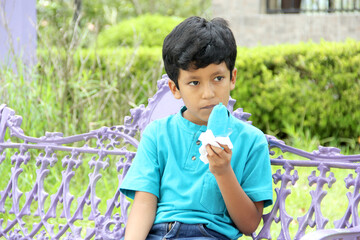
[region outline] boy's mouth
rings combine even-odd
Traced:
[[[215,107],[217,105],[208,105],[206,106],[200,108],[202,109],[211,109]]]

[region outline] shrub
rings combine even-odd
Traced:
[[[249,49],[242,48],[239,51],[236,65],[238,69],[237,86],[232,95],[237,101],[236,107],[243,107],[245,111],[252,113],[251,118],[256,126],[269,133],[279,133],[280,137],[286,137],[286,126],[295,126],[301,129],[310,129],[311,133],[322,138],[327,138],[332,136],[356,139],[360,134],[360,83],[360,42],[349,40],[344,43],[326,42],[316,43],[302,43],[294,45],[283,45],[268,47],[260,47]]]
[[[125,45],[128,46],[135,46],[139,44],[150,47],[157,46],[162,46],[163,40],[168,33],[178,24],[183,20],[183,18],[166,16],[145,14],[138,17],[123,21],[118,24],[114,25],[103,31],[99,34],[98,39],[98,47],[117,47]]]

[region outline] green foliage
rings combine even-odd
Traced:
[[[275,135],[283,139],[293,135],[294,128],[318,138],[323,145],[332,145],[343,144],[354,150],[358,145],[357,140],[360,135],[360,127],[358,123],[360,118],[360,43],[352,40],[341,43],[323,42],[319,44],[307,43],[251,48],[239,48],[236,66],[238,70],[237,85],[231,96],[237,100],[235,108],[241,107],[252,114],[252,123],[266,133]],[[32,77],[33,81],[14,81],[13,76],[3,74],[1,95],[6,97],[3,101],[17,111],[21,109],[20,115],[32,120],[29,127],[36,135],[41,134],[33,115],[46,120],[42,129],[50,131],[59,131],[69,134],[79,133],[105,125],[121,124],[124,116],[129,115],[129,109],[147,103],[147,99],[156,92],[156,82],[164,72],[162,64],[160,47],[150,47],[131,48],[123,47],[92,50],[61,51],[52,49],[42,50],[38,53],[39,65],[37,71]]]
[[[24,117],[23,129],[27,129],[27,135],[38,136],[44,135],[44,131],[62,132],[66,135],[77,134],[101,127],[122,124],[124,117],[130,115],[129,109],[136,107],[140,103],[147,104],[147,99],[156,92],[156,81],[162,76],[161,48],[139,48],[135,49],[125,48],[118,49],[86,50],[78,50],[74,52],[68,52],[55,49],[38,50],[38,65],[27,81],[23,75],[13,74],[11,70],[0,69],[0,95],[1,103],[5,103],[18,114]]]
[[[164,39],[169,32],[184,19],[181,18],[157,15],[152,15],[146,14],[138,17],[123,21],[116,25],[110,27],[99,34],[98,39],[98,47],[118,47],[122,45],[130,46],[134,46],[140,43],[142,46],[146,46],[150,47],[157,46],[161,47]]]
[[[236,65],[238,69],[237,86],[231,96],[237,100],[236,107],[243,107],[244,111],[252,113],[251,118],[255,125],[268,133],[278,134],[282,138],[287,136],[286,127],[291,125],[304,130],[309,130],[312,136],[316,135],[321,138],[336,137],[348,138],[354,140],[360,136],[360,127],[359,123],[360,115],[360,42],[349,40],[343,43],[323,42],[319,44],[311,43],[302,43],[294,45],[283,45],[268,47],[259,47],[251,49],[240,48]]]
[[[46,41],[47,44],[52,45],[67,45],[71,40],[73,30],[74,32],[73,13],[73,6],[72,1],[56,1],[39,0],[37,3],[38,32],[39,41]]]
[[[181,1],[175,0],[165,0],[161,1],[149,0],[81,0],[78,8],[75,6],[74,1],[52,0],[37,0],[38,34],[40,40],[51,46],[62,47],[68,45],[72,40],[73,32],[80,34],[86,40],[82,42],[82,47],[92,46],[98,33],[112,26],[132,18],[146,14],[157,14],[163,16],[176,16],[183,18],[195,15],[209,17],[211,8],[211,0],[185,0]],[[129,37],[133,37],[134,33],[131,30]],[[42,42],[39,46],[45,46]],[[77,8],[80,12],[75,12]],[[167,24],[166,20],[163,24]]]
[[[113,25],[127,19],[146,14],[158,14],[164,16],[171,16],[188,17],[193,15],[208,16],[211,9],[211,0],[184,0],[180,1],[176,0],[164,0],[160,1],[152,0],[93,0],[82,0],[82,8],[83,22],[90,22],[97,23],[101,30],[107,25]]]

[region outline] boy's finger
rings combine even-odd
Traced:
[[[217,155],[219,155],[219,153],[220,153],[222,149],[218,147],[213,146],[209,144],[206,146],[206,147],[209,154],[209,150]]]
[[[228,145],[224,144],[217,143],[224,149],[224,151],[227,153],[231,153],[231,150]]]

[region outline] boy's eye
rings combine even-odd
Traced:
[[[195,86],[199,84],[199,81],[191,81],[193,82],[189,82],[189,85]]]
[[[220,76],[217,77],[213,80],[217,81],[220,81],[224,79],[224,77]]]

